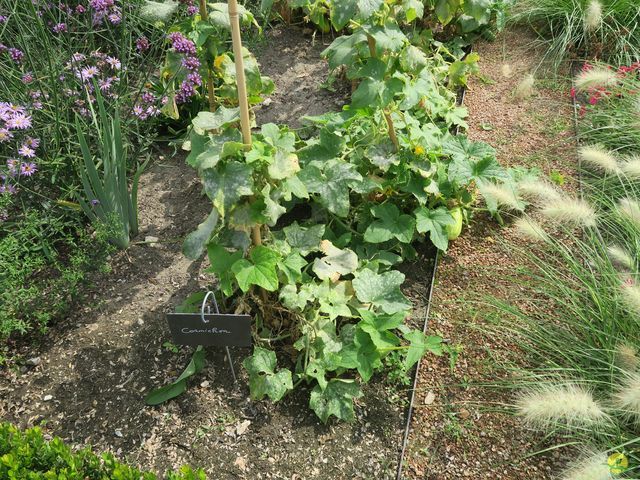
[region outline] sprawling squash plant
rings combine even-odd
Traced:
[[[214,112],[201,112],[193,119],[187,162],[198,171],[213,208],[210,215],[185,241],[184,253],[194,258],[206,251],[223,295],[235,298],[235,309],[257,315],[255,354],[245,360],[252,396],[277,401],[300,383],[311,386],[309,405],[324,422],[332,415],[347,421],[354,417],[353,400],[361,395],[361,383],[369,381],[390,351],[401,355],[404,369],[409,370],[425,352],[442,354],[441,339],[406,326],[412,303],[400,291],[406,276],[395,267],[404,260],[416,258],[415,243],[430,241],[443,251],[460,231],[463,213],[474,202],[475,186],[509,180],[509,174],[498,165],[492,147],[450,133],[465,125],[466,109],[457,105],[455,90],[475,67],[475,56],[465,58],[433,40],[427,31],[403,28],[414,24],[425,13],[420,2],[367,1],[343,2],[329,17],[336,30],[348,26],[350,32],[337,38],[324,53],[332,69],[341,69],[354,86],[351,102],[343,110],[308,119],[316,134],[304,140],[285,127],[265,123],[256,132],[249,150],[242,142],[237,127],[238,109],[222,106]]]

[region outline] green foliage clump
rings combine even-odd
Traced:
[[[514,10],[513,21],[519,23],[528,23],[538,32],[548,45],[546,57],[556,68],[571,53],[597,58],[619,64],[630,64],[640,59],[640,30],[637,26],[640,15],[637,0],[519,0]]]
[[[144,472],[120,462],[110,453],[105,453],[99,456],[92,452],[89,447],[75,452],[58,437],[49,441],[45,440],[41,429],[36,427],[21,431],[16,427],[4,422],[0,426],[0,478],[11,480],[50,480],[54,479],[77,480],[154,480],[161,478],[168,480],[206,480],[206,474],[200,470],[195,471],[186,465],[177,471],[168,473],[163,478],[150,472]]]

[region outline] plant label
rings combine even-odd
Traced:
[[[248,347],[252,345],[251,328],[251,315],[215,314],[205,314],[206,324],[199,313],[172,313],[167,315],[167,319],[173,339],[176,344],[194,346],[200,345],[207,346],[231,346]]]

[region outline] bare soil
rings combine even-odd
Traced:
[[[514,399],[509,389],[499,387],[509,379],[497,365],[518,355],[518,346],[510,344],[507,337],[487,333],[490,320],[487,310],[481,304],[486,295],[513,302],[521,301],[520,289],[507,279],[517,271],[519,265],[509,247],[509,243],[526,247],[510,228],[501,228],[484,214],[477,214],[467,229],[443,257],[436,275],[429,328],[447,338],[451,345],[462,348],[456,367],[451,371],[448,357],[423,359],[410,435],[410,447],[405,459],[405,478],[436,479],[464,478],[503,480],[544,480],[552,478],[563,463],[559,451],[546,455],[526,456],[549,446],[542,438],[525,428],[508,410]],[[576,170],[575,147],[571,102],[566,83],[538,75],[532,95],[516,96],[517,87],[538,66],[542,53],[531,46],[536,37],[523,30],[505,31],[495,42],[481,42],[474,48],[480,55],[481,77],[472,80],[465,99],[469,112],[470,138],[487,142],[497,149],[499,162],[506,166],[521,165],[538,168],[545,174],[556,173],[568,180],[563,188],[576,189],[571,179]],[[498,384],[495,388],[482,387],[483,383]]]
[[[206,369],[190,383],[187,393],[159,407],[146,406],[143,399],[148,392],[176,378],[189,361],[192,349],[182,347],[174,354],[165,316],[192,293],[207,288],[213,279],[204,273],[203,261],[191,262],[181,254],[181,240],[205,218],[210,207],[194,171],[185,164],[183,154],[158,158],[141,179],[139,198],[141,233],[128,250],[113,255],[110,272],[95,276],[71,314],[44,334],[16,347],[14,368],[0,370],[0,418],[25,427],[40,424],[48,435],[59,436],[75,445],[92,444],[97,451],[111,451],[125,461],[160,472],[186,464],[203,468],[212,479],[283,479],[394,478],[398,463],[406,412],[408,388],[385,382],[381,377],[365,387],[365,395],[356,407],[356,421],[350,424],[333,421],[322,425],[307,405],[309,392],[302,388],[276,405],[250,400],[246,377],[239,363],[249,352],[248,348],[231,350],[236,371],[241,373],[238,383],[234,384],[223,349],[208,349]],[[258,115],[259,121],[287,121],[296,126],[296,114],[321,113],[342,104],[342,95],[318,90],[318,84],[326,75],[326,64],[317,55],[322,46],[296,29],[271,33],[260,60],[268,74],[272,75],[283,93],[274,95],[272,104]],[[430,254],[405,268],[410,277],[405,290],[417,305],[412,321],[419,327],[424,319],[431,267]],[[159,243],[144,243],[148,236],[159,238]]]
[[[329,75],[328,65],[326,61],[321,60],[320,54],[333,40],[333,36],[320,34],[311,29],[292,26],[278,26],[266,34],[266,42],[256,46],[255,50],[259,60],[262,74],[269,76],[275,82],[276,90],[263,104],[256,109],[256,119],[258,125],[271,122],[281,124],[286,124],[295,129],[303,126],[302,117],[319,115],[340,109],[350,99],[350,90],[338,81],[330,90],[322,88]]]

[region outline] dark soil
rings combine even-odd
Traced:
[[[310,29],[304,29],[291,26],[280,26],[266,33],[266,43],[258,45],[255,49],[261,69],[261,74],[269,76],[275,82],[276,90],[267,101],[256,109],[257,124],[272,123],[286,124],[295,129],[302,126],[301,117],[312,116],[338,110],[349,100],[350,92],[343,82],[336,81],[331,90],[321,88],[329,76],[328,63],[320,58],[320,54],[334,39],[330,36],[325,36]]]
[[[222,348],[207,349],[208,365],[182,396],[159,407],[146,406],[143,399],[148,392],[176,378],[189,361],[192,350],[184,347],[174,354],[165,316],[193,292],[204,290],[213,280],[204,271],[203,261],[191,262],[181,254],[181,240],[205,218],[211,205],[202,195],[200,183],[194,171],[185,165],[182,154],[171,158],[159,157],[141,180],[139,198],[141,233],[128,250],[113,255],[110,273],[95,276],[71,314],[34,342],[16,348],[16,367],[0,372],[0,418],[22,426],[41,425],[47,434],[59,436],[75,445],[91,444],[99,451],[110,451],[140,467],[160,471],[186,464],[203,468],[212,479],[260,478],[279,479],[380,479],[395,478],[406,413],[407,389],[387,382],[380,376],[365,387],[365,395],[356,406],[356,422],[321,424],[307,405],[309,392],[303,388],[276,404],[250,401],[246,375],[239,364],[250,350],[234,349],[231,354],[240,379],[235,385]],[[325,63],[317,57],[321,47],[301,31],[275,31],[259,60],[287,95],[274,95],[272,105],[258,115],[261,122],[291,120],[298,113],[320,113],[341,103],[341,97],[316,89],[327,73]],[[408,275],[405,292],[417,305],[411,322],[420,327],[424,318],[431,267],[429,256],[405,267]],[[159,243],[144,243],[148,236],[159,238]],[[293,82],[299,90],[288,92]]]

